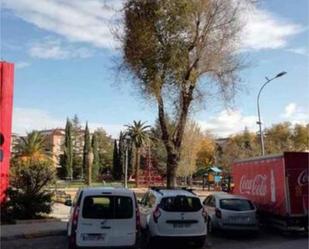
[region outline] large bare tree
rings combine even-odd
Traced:
[[[239,79],[238,74],[241,65],[238,52],[239,44],[238,40],[242,25],[239,18],[241,11],[240,1],[234,0],[126,0],[124,7],[124,29],[121,37],[123,52],[123,68],[129,71],[134,76],[135,82],[146,98],[155,101],[158,109],[158,117],[162,133],[162,137],[167,153],[167,187],[176,187],[176,171],[178,166],[185,125],[188,117],[192,102],[204,95],[206,89],[214,88],[226,99],[232,97]],[[176,127],[172,130],[168,129],[167,115],[171,118]],[[246,0],[241,0],[242,7]]]

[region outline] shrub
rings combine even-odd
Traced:
[[[17,160],[12,164],[10,175],[10,187],[7,192],[8,196],[8,199],[5,205],[5,211],[9,217],[13,217],[15,219],[30,219],[40,217],[44,213],[51,213],[52,193],[45,188],[55,180],[55,170],[50,161],[42,160]]]

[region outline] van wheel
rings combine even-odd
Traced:
[[[78,249],[78,247],[75,242],[71,241],[71,239],[72,238],[68,237],[68,249]]]
[[[68,249],[78,249],[78,247],[74,244],[69,242],[68,247]]]
[[[150,234],[148,230],[149,229],[142,229],[141,234],[141,248],[144,249],[148,249],[150,247],[151,241]]]

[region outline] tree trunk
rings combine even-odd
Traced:
[[[176,177],[177,168],[178,164],[178,157],[176,153],[170,153],[168,154],[167,165],[167,188],[173,188],[177,186]]]
[[[139,148],[135,148],[135,184],[137,189],[139,186],[139,173],[140,161],[140,157]]]
[[[87,155],[86,159],[87,167],[87,185],[90,186],[91,186],[92,182],[92,172],[93,158],[93,154],[92,152],[88,152]]]

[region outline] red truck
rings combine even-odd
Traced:
[[[280,155],[276,155],[251,158],[235,162],[232,166],[232,174],[234,185],[233,194],[244,196],[250,199],[257,207],[259,216],[264,222],[284,230],[292,230],[302,228],[308,229],[308,182],[309,152],[286,152]]]

